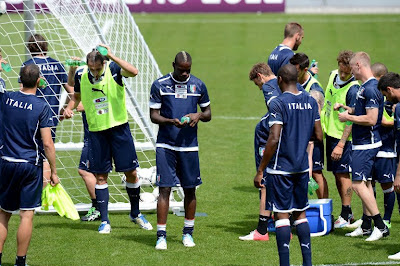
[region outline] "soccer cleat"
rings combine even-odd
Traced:
[[[139,216],[135,218],[132,217],[130,213],[129,215],[131,221],[137,224],[143,229],[148,230],[152,230],[153,228],[152,226],[147,220],[144,216],[143,214],[139,214]]]
[[[386,227],[382,230],[381,230],[376,227],[374,227],[374,229],[371,235],[364,241],[370,241],[368,242],[375,241],[376,241],[380,239],[389,235],[390,234],[389,230],[387,226],[384,226]]]
[[[182,242],[185,247],[194,247],[195,245],[192,235],[188,234],[183,234],[182,237]]]
[[[257,230],[256,228],[255,230],[250,232],[248,235],[244,236],[240,236],[239,239],[245,241],[267,241],[269,240],[269,236],[267,232],[265,235],[260,234]]]
[[[100,220],[100,216],[101,216],[99,211],[94,208],[96,207],[91,207],[86,215],[81,217],[81,221],[93,221]]]
[[[371,235],[372,231],[371,229],[366,229],[368,230],[363,229],[360,227],[359,227],[353,231],[353,232],[345,234],[345,236],[356,237],[358,236]]]
[[[111,228],[110,224],[107,223],[107,221],[103,221],[100,225],[98,229],[98,232],[101,234],[109,234],[111,232]]]
[[[335,229],[339,228],[343,228],[348,227],[349,224],[350,226],[350,222],[349,220],[345,220],[343,217],[339,216],[337,220],[334,223],[334,227]]]
[[[388,258],[389,259],[396,260],[400,260],[400,252],[397,253],[393,255],[389,255]]]
[[[388,228],[390,229],[391,228],[391,224],[389,220],[383,220],[383,221]]]
[[[167,243],[166,238],[165,236],[161,236],[159,237],[158,238],[156,244],[155,249],[160,250],[167,250]]]
[[[348,225],[347,228],[357,228],[361,226],[363,221],[361,220],[363,219],[360,219]]]

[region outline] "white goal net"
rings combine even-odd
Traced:
[[[22,63],[31,57],[25,46],[28,36],[35,33],[43,35],[49,44],[47,55],[63,63],[72,56],[85,58],[86,54],[100,43],[104,43],[110,46],[115,55],[135,65],[139,71],[139,75],[134,78],[125,79],[126,89],[126,100],[131,130],[134,139],[141,168],[138,172],[143,184],[140,205],[140,210],[151,210],[156,208],[157,190],[154,185],[156,173],[155,168],[155,138],[157,131],[157,127],[151,123],[149,116],[149,92],[152,82],[162,75],[158,66],[126,5],[122,1],[114,0],[49,0],[36,2],[32,0],[18,3],[14,1],[7,3],[7,12],[0,17],[0,47],[3,53],[3,57],[11,64],[12,68],[10,72],[1,74],[8,90],[15,90],[19,88],[18,75]],[[62,121],[57,125],[56,139],[57,170],[62,183],[73,200],[79,210],[89,209],[90,205],[90,199],[83,181],[77,171],[82,147],[83,131],[81,115],[77,114],[72,119]],[[126,194],[124,180],[120,174],[114,172],[109,174],[110,210],[130,210],[129,200]],[[171,197],[171,209],[183,207],[181,189]],[[64,92],[60,97],[61,104],[65,102],[68,95]]]

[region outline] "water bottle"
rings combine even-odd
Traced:
[[[66,65],[69,66],[81,66],[86,65],[86,62],[84,61],[69,59],[68,58],[65,62]]]
[[[97,46],[96,48],[99,52],[101,54],[105,56],[109,53],[108,52],[107,48],[106,48],[102,46]]]
[[[342,113],[346,111],[343,107],[340,107],[339,110],[340,113]],[[346,125],[352,125],[352,122],[350,121],[346,121]]]
[[[8,63],[3,63],[2,61],[1,65],[2,69],[6,72],[10,72],[11,70],[11,65]]]
[[[308,187],[308,191],[309,195],[313,195],[314,191],[318,189],[319,187],[319,186],[316,182],[312,177],[309,178]]]
[[[187,117],[185,116],[181,118],[181,123],[184,123],[186,120],[188,124],[190,121],[190,117]]]
[[[310,69],[314,67],[317,67],[317,63],[315,59],[314,58],[311,62],[310,67]],[[318,79],[318,74],[314,74],[314,78]]]
[[[47,86],[47,83],[45,79],[41,78],[40,77],[39,86],[41,88],[43,88]]]

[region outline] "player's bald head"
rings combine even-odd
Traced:
[[[296,84],[297,82],[297,70],[295,66],[291,64],[286,64],[280,68],[277,75],[282,81],[283,82],[287,84]]]
[[[190,54],[185,51],[180,51],[175,57],[174,63],[177,64],[189,63],[190,64],[192,63],[192,59],[190,55]]]
[[[87,63],[87,64],[92,63],[92,64],[97,62],[103,64],[105,59],[105,58],[102,54],[101,56],[100,52],[96,50],[98,49],[93,49],[92,51],[88,53],[86,57]]]
[[[382,63],[377,62],[372,65],[371,64],[371,69],[374,76],[376,78],[379,80],[381,77],[388,73],[388,70],[386,66]]]

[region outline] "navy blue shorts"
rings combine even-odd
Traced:
[[[19,209],[24,210],[32,210],[41,206],[41,197],[43,185],[43,174],[42,167],[27,163],[15,163],[2,160],[0,168],[0,208],[8,212],[15,211]]]
[[[93,173],[109,173],[112,169],[112,161],[114,161],[116,172],[126,172],[131,171],[139,167],[139,162],[138,162],[134,144],[128,123],[105,130],[96,132],[89,132],[89,171]]]
[[[373,167],[372,176],[372,180],[381,183],[390,183],[394,182],[394,178],[396,174],[396,158],[388,158],[376,157],[375,160]]]
[[[258,147],[257,150],[253,151],[255,152],[255,157],[256,171],[258,171],[258,168],[261,162],[264,152],[265,149],[265,145],[261,146],[263,147]],[[267,174],[266,169],[263,172],[263,182],[265,182],[265,180],[264,180]]]
[[[84,134],[83,145],[84,145],[82,149],[80,160],[78,168],[79,169],[87,171],[89,171],[88,167],[89,161],[89,132],[88,125],[85,112],[82,112],[82,118]]]
[[[334,174],[339,173],[351,173],[352,151],[352,146],[351,141],[346,141],[346,143],[343,149],[342,158],[338,161],[334,161],[331,159],[331,155],[334,149],[340,140],[329,136],[327,134],[326,139],[326,151],[327,165],[327,169],[328,171],[332,171]]]
[[[273,205],[273,211],[278,212],[287,213],[295,211],[303,211],[309,207],[308,198],[308,190],[309,172],[304,173],[290,174],[285,175],[269,174],[268,177],[271,182],[271,190],[272,194],[271,197]]]
[[[323,143],[319,142],[314,142],[313,157],[312,155],[313,165],[313,171],[322,171],[324,167],[324,154]]]
[[[352,181],[368,181],[372,180],[372,171],[375,159],[377,154],[379,150],[379,148],[374,148],[376,149],[358,150],[353,150],[352,153],[352,162],[351,166],[352,170]]]
[[[160,187],[173,187],[179,184],[184,188],[193,188],[203,183],[202,182],[200,175],[199,159],[197,151],[176,151],[164,148],[156,147],[156,156],[157,176],[156,185]]]

